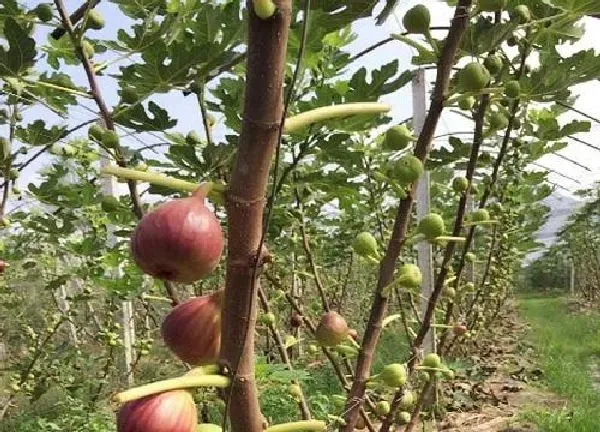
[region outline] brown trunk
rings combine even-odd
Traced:
[[[254,330],[256,318],[256,296],[258,285],[254,268],[263,226],[263,211],[271,161],[278,139],[283,106],[282,91],[291,8],[291,0],[278,0],[275,16],[265,20],[258,18],[253,11],[252,2],[248,2],[249,22],[247,70],[243,124],[239,142],[236,163],[227,195],[228,247],[226,285],[223,307],[221,361],[230,369],[232,376],[229,405],[232,432],[262,432],[263,424],[254,377]]]

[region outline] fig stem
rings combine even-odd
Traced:
[[[160,301],[171,304],[172,302],[172,300],[168,298],[159,296],[156,296],[144,294],[142,297],[143,300],[151,300]]]
[[[487,221],[471,222],[467,222],[462,226],[467,227],[479,225],[494,225],[500,223],[496,220],[485,220]]]
[[[326,120],[347,117],[352,115],[367,114],[378,114],[390,111],[390,105],[379,103],[368,102],[366,103],[353,103],[336,105],[318,108],[287,118],[284,125],[284,131],[288,133],[300,130],[304,127],[314,123],[321,122]]]
[[[440,236],[435,238],[435,242],[449,242],[464,243],[467,239],[464,237],[444,236]]]
[[[306,421],[299,421],[276,425],[267,428],[264,432],[293,432],[324,431],[326,428],[326,424],[324,421],[316,420],[308,420]]]
[[[225,388],[229,386],[230,378],[220,375],[187,375],[166,380],[154,382],[127,390],[117,394],[113,398],[116,402],[123,403],[138,399],[155,394],[174,390],[201,387],[208,387]]]

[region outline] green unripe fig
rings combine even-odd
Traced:
[[[346,403],[346,397],[342,395],[336,394],[335,394],[331,396],[332,405],[333,404],[335,408],[339,410],[344,408]]]
[[[221,426],[215,424],[211,424],[205,423],[203,424],[198,424],[196,428],[195,432],[222,432],[222,430]]]
[[[53,11],[51,5],[44,3],[42,3],[37,6],[33,11],[39,20],[45,23],[51,21],[53,17]]]
[[[434,213],[430,213],[424,217],[419,221],[418,228],[418,232],[424,235],[427,240],[431,241],[440,236],[444,234],[445,230],[445,226],[443,218],[438,214]]]
[[[275,315],[271,312],[263,314],[262,314],[259,319],[262,324],[267,325],[274,325],[276,320],[276,319]]]
[[[494,130],[498,130],[505,129],[508,125],[508,120],[506,116],[502,113],[500,112],[493,112],[489,117],[489,125],[490,129]]]
[[[414,393],[410,390],[406,390],[402,396],[402,397],[400,401],[400,409],[404,411],[406,411],[411,410],[414,405],[416,401],[416,397]]]
[[[202,141],[198,133],[194,130],[192,130],[187,134],[185,139],[187,144],[194,146],[200,144]]]
[[[367,232],[362,232],[358,234],[353,243],[353,249],[355,253],[362,257],[367,258],[378,258],[379,256],[378,245],[376,240],[373,235]]]
[[[113,196],[107,195],[102,197],[101,204],[101,209],[107,213],[111,213],[116,211],[120,208],[120,203],[118,199]]]
[[[87,58],[91,58],[93,57],[95,53],[95,49],[93,45],[88,41],[84,39],[81,43],[81,47],[82,51]]]
[[[382,417],[387,415],[390,411],[390,406],[389,402],[385,401],[379,401],[375,406],[375,412],[378,416]]]
[[[470,194],[473,195],[477,195],[479,193],[479,189],[478,185],[472,183],[470,187]]]
[[[530,9],[525,5],[517,5],[510,13],[511,20],[515,21],[520,24],[527,23],[531,21],[532,17]]]
[[[520,94],[520,85],[518,81],[514,80],[510,81],[508,81],[504,86],[504,92],[507,97],[512,99],[517,98]]]
[[[442,363],[440,357],[435,353],[428,353],[424,358],[422,364],[423,366],[428,368],[437,369],[441,367]]]
[[[498,74],[501,70],[503,66],[503,61],[501,60],[503,59],[498,56],[491,54],[489,55],[488,55],[484,61],[484,65],[487,70],[488,70],[490,74],[494,75]]]
[[[398,271],[398,284],[403,287],[410,289],[414,289],[420,287],[422,283],[423,279],[422,273],[420,269],[417,265],[409,263],[401,265]]]
[[[139,100],[139,96],[135,90],[131,88],[124,88],[121,92],[121,99],[123,103],[128,104],[134,104]]]
[[[272,0],[253,0],[253,5],[254,11],[257,16],[262,19],[269,19],[274,15],[276,10],[276,6]]]
[[[102,29],[105,25],[105,21],[101,13],[93,9],[91,10],[90,10],[87,17],[86,28],[91,29],[98,30]]]
[[[451,299],[452,299],[456,296],[456,292],[454,288],[450,286],[445,286],[443,290],[443,295],[448,298]]]
[[[318,347],[316,345],[312,344],[308,346],[308,352],[311,354],[316,354],[318,351]]]
[[[396,363],[392,363],[394,364],[389,364],[384,367],[379,377],[384,384],[389,387],[395,388],[403,386],[407,380],[407,374],[406,367],[402,364]]]
[[[471,252],[467,252],[465,255],[465,261],[469,263],[473,263],[476,259],[476,255],[475,254]]]
[[[464,287],[465,287],[465,290],[469,291],[473,291],[475,288],[475,286],[473,282],[467,282]]]
[[[293,398],[298,399],[302,398],[303,397],[303,393],[301,388],[298,384],[292,383],[288,388],[288,392]]]
[[[88,137],[92,140],[96,141],[97,142],[102,142],[104,134],[107,131],[103,127],[98,124],[93,124],[88,130]]]
[[[458,105],[461,110],[466,111],[472,110],[475,104],[476,100],[473,96],[464,96],[458,99]]]
[[[411,413],[406,411],[400,411],[397,415],[397,421],[400,425],[404,425],[409,423],[411,418]]]
[[[489,212],[485,209],[481,208],[476,210],[471,213],[471,220],[474,222],[481,222],[488,221],[490,218]]]
[[[423,162],[415,156],[411,154],[404,156],[397,161],[393,169],[393,177],[398,180],[399,183],[406,185],[413,183],[420,178],[424,171]]]
[[[491,210],[495,212],[496,213],[502,213],[503,209],[503,207],[501,203],[496,201],[490,205]]]
[[[424,5],[418,4],[407,11],[403,19],[403,24],[405,28],[408,33],[417,34],[429,34],[430,23],[431,19],[429,9]]]
[[[486,87],[490,81],[490,74],[484,66],[476,62],[473,62],[466,65],[459,73],[459,85],[462,90],[467,91],[476,92],[480,91]]]
[[[480,11],[487,12],[494,12],[499,11],[506,8],[508,0],[478,0],[477,4]]]
[[[469,186],[469,182],[467,178],[463,177],[455,177],[453,180],[452,185],[452,189],[457,193],[462,193],[466,192]]]
[[[111,130],[106,130],[103,135],[102,138],[102,142],[105,147],[113,149],[119,147],[119,142],[120,142],[118,134],[115,131]]]
[[[402,150],[406,148],[410,142],[414,141],[415,139],[410,130],[404,125],[397,125],[387,130],[383,143],[383,148],[387,150],[394,151]]]
[[[19,176],[19,172],[17,169],[13,168],[12,168],[9,173],[9,176],[10,180],[16,180]]]

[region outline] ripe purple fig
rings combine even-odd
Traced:
[[[315,337],[320,344],[324,346],[336,346],[347,338],[349,330],[346,320],[334,310],[323,314],[315,333]]]
[[[205,190],[198,189],[191,197],[176,199],[163,204],[144,216],[133,233],[131,245],[132,253],[136,263],[144,272],[160,279],[184,283],[194,282],[210,274],[218,264],[223,250],[224,240],[220,224],[216,217],[204,204]]]
[[[197,413],[196,406],[192,397],[187,391],[177,390],[153,395],[126,403],[117,414],[117,432],[194,432],[197,424]]]
[[[192,365],[197,366],[216,363],[219,355],[221,334],[220,325],[221,304],[222,290],[210,295],[193,298],[173,308],[163,321],[161,329],[162,335],[166,344],[175,355],[183,361]]]
[[[291,325],[293,328],[297,328],[301,326],[303,323],[303,316],[296,311],[293,311],[291,317]]]

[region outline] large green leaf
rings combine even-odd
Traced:
[[[6,18],[3,31],[4,37],[8,43],[8,50],[0,44],[0,76],[10,76],[15,77],[24,74],[28,69],[34,65],[36,52],[35,47],[35,41],[23,27],[12,18]]]

